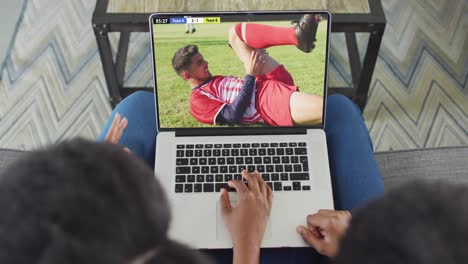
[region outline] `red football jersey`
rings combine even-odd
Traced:
[[[232,76],[214,76],[209,82],[199,87],[193,89],[190,99],[190,113],[200,122],[208,124],[216,124],[216,118],[224,105],[232,103],[238,95],[243,85],[243,79]],[[255,96],[252,95],[251,102],[244,113],[243,117],[241,119],[241,124],[251,124],[259,122],[263,122],[264,121],[255,107]],[[253,94],[255,95],[255,86]]]

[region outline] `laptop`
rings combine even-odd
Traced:
[[[241,170],[257,170],[273,191],[273,203],[270,218],[261,247],[303,247],[308,246],[296,232],[297,225],[306,225],[306,217],[320,209],[333,209],[333,199],[324,126],[327,90],[327,72],[331,15],[325,11],[310,11],[276,12],[231,12],[163,13],[152,14],[149,19],[151,36],[157,127],[156,143],[155,174],[166,191],[172,212],[172,221],[169,233],[170,237],[196,248],[231,248],[232,242],[221,217],[219,200],[221,188],[228,188],[231,202],[235,207],[238,194],[226,185],[229,180],[242,179]],[[245,49],[244,44],[262,54],[267,54],[278,63],[271,71],[263,72],[254,79],[247,77],[242,54]],[[182,71],[179,66],[181,59],[174,60],[175,55],[189,52],[193,53]],[[250,90],[247,103],[239,103],[236,99],[243,89]],[[278,26],[284,30],[273,42],[262,43],[276,32]],[[299,103],[304,107],[317,107],[311,114],[298,111]],[[266,63],[266,55],[257,57],[257,63]],[[233,111],[240,111],[240,118],[230,118]],[[298,96],[307,101],[298,102],[294,96]],[[270,64],[259,69],[266,71]],[[299,41],[305,38],[310,42]]]

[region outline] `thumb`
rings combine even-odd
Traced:
[[[324,241],[316,236],[307,228],[303,226],[298,226],[296,229],[296,230],[302,237],[306,242],[314,248],[320,253],[323,253],[321,252],[323,249],[323,245]]]
[[[231,211],[232,209],[231,204],[229,198],[228,192],[224,189],[222,189],[221,193],[220,202],[221,212],[223,216],[228,215]]]

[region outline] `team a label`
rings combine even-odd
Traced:
[[[186,18],[170,18],[170,24],[183,24],[187,23]]]

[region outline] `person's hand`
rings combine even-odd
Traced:
[[[124,117],[122,118],[120,114],[116,113],[114,117],[113,121],[105,137],[104,141],[113,144],[118,144],[121,137],[124,131],[128,124],[128,120]],[[132,152],[126,147],[124,147],[124,150],[130,153]]]
[[[255,76],[259,75],[262,73],[264,66],[266,62],[266,58],[264,54],[265,53],[260,50],[252,50],[251,55],[249,61],[245,64],[246,74],[249,74]]]
[[[238,194],[238,203],[232,208],[229,198],[228,193],[225,189],[222,189],[220,200],[221,208],[221,215],[233,241],[234,257],[234,263],[247,263],[258,262],[260,247],[265,231],[268,220],[270,215],[272,203],[272,189],[266,184],[261,176],[258,172],[250,173],[244,170],[241,175],[247,180],[248,187],[243,181],[235,180],[229,181],[228,185],[236,190]]]
[[[352,216],[349,211],[319,210],[316,214],[308,215],[307,220],[308,227],[302,226],[297,226],[297,232],[302,236],[304,240],[314,248],[321,254],[330,257],[334,257],[338,254],[339,248],[339,244],[347,229]]]

